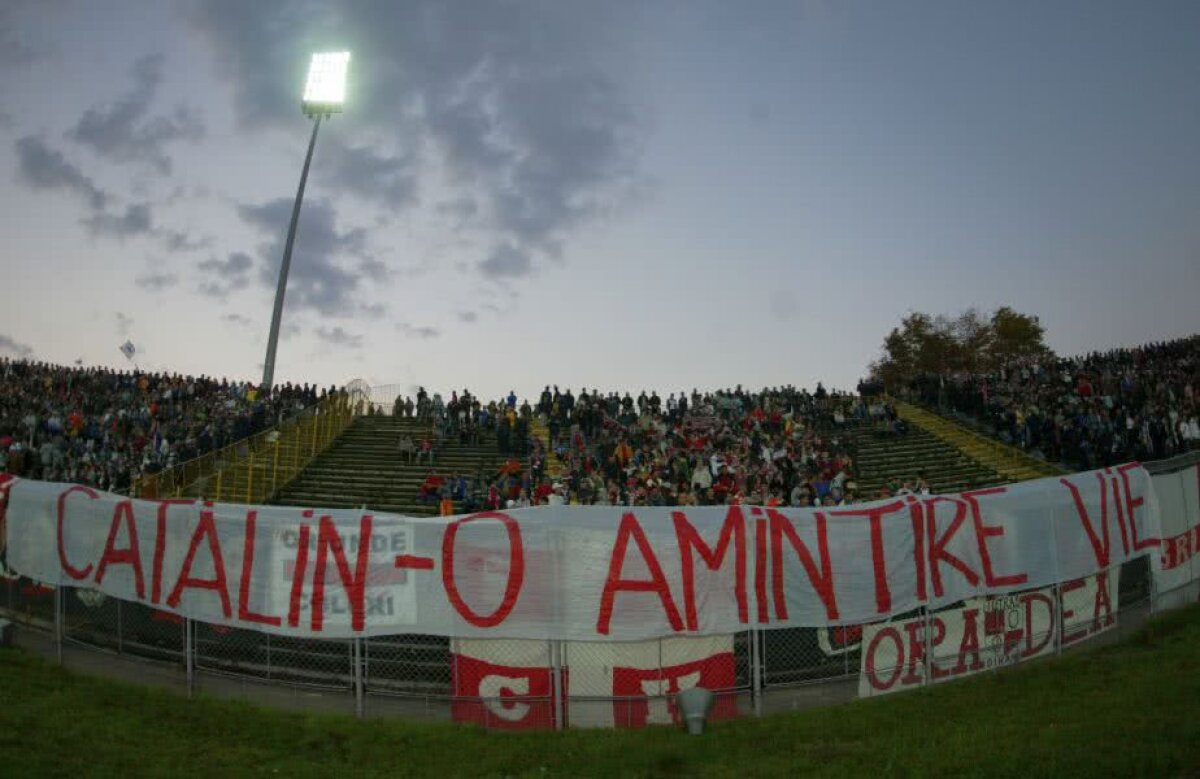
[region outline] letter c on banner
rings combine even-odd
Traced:
[[[75,492],[83,492],[93,500],[98,499],[99,495],[96,491],[80,484],[63,491],[58,498],[57,505],[57,548],[59,560],[62,570],[75,580],[82,580],[87,578],[93,569],[93,565],[89,563],[82,569],[78,569],[71,565],[67,558],[64,534],[64,527],[66,515],[66,501],[68,496]]]
[[[519,525],[509,515],[499,512],[484,512],[459,519],[447,526],[443,537],[442,564],[443,583],[448,597],[455,610],[473,626],[484,628],[494,627],[504,621],[515,606],[523,584],[525,560]],[[504,524],[508,535],[510,556],[508,577],[502,602],[493,613],[486,615],[477,614],[464,602],[455,580],[454,564],[455,544],[459,528],[470,521],[494,519]]]
[[[865,673],[869,683],[876,690],[885,691],[891,688],[900,678],[904,665],[904,642],[898,631],[893,627],[889,625],[879,630],[873,637],[866,648]],[[885,680],[880,678],[879,673],[880,669],[876,661],[881,641],[886,638],[891,641],[895,658],[890,677]]]

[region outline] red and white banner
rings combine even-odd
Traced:
[[[1169,473],[1156,474],[1152,477],[1153,487],[1159,501],[1161,520],[1161,544],[1158,554],[1152,558],[1156,596],[1160,608],[1172,608],[1200,601],[1200,462],[1183,469]]]
[[[729,719],[737,716],[736,667],[733,636],[700,637],[674,637],[644,642],[601,643],[565,642],[560,679],[564,721],[571,726],[639,728],[655,724],[681,723],[675,704],[676,693],[700,685],[718,694],[710,719]],[[550,642],[502,639],[464,639],[451,642],[454,703],[453,719],[500,729],[542,729],[554,726],[553,677]]]
[[[1057,590],[1053,587],[1006,595],[968,599],[962,606],[901,621],[868,625],[863,628],[859,697],[870,697],[925,685],[927,673],[931,684],[1023,662],[1055,652],[1061,631],[1061,646],[1069,646],[1114,627],[1118,601],[1118,567],[1094,576],[1065,583]]]
[[[552,729],[555,725],[553,676],[550,642],[513,639],[459,639],[451,642],[453,695],[452,716],[455,721],[475,723],[489,728],[513,730],[528,729]]]
[[[940,608],[978,597],[1028,590],[1090,576],[1159,549],[1160,506],[1147,471],[1136,463],[1115,468],[945,496],[913,496],[829,509],[734,507],[687,508],[551,507],[430,519],[269,506],[239,506],[180,500],[134,501],[77,485],[19,481],[11,487],[8,512],[8,567],[40,582],[97,589],[112,596],[202,621],[287,635],[341,637],[416,633],[468,638],[520,638],[574,641],[635,641],[666,636],[726,635],[750,628],[829,627],[875,622],[925,606]]]

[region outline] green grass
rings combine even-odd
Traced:
[[[284,713],[235,702],[200,699],[189,702],[164,691],[73,675],[21,650],[0,650],[0,776],[250,775],[619,776],[792,776],[808,772],[832,775],[1200,776],[1200,605],[1157,618],[1123,644],[897,696],[802,713],[716,724],[705,737],[690,737],[675,729],[505,734],[458,726]]]

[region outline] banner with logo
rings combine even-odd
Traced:
[[[935,683],[1011,665],[1054,653],[1060,642],[1063,648],[1108,630],[1117,623],[1119,567],[1095,576],[1065,583],[1058,588],[1052,587],[1012,594],[969,599],[958,607],[899,621],[868,625],[863,628],[859,697],[870,697],[921,686],[928,682]]]

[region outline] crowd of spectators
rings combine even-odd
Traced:
[[[269,394],[248,383],[172,374],[61,366],[23,360],[1,359],[0,364],[0,471],[30,478],[86,484],[104,490],[127,494],[134,480],[144,474],[154,473],[261,431],[315,403],[329,392],[310,385],[281,385]]]
[[[814,393],[790,387],[751,392],[740,388],[712,393],[672,393],[664,400],[656,393],[620,394],[584,390],[577,395],[547,385],[534,407],[512,394],[485,405],[465,391],[445,404],[439,395],[396,399],[393,412],[430,421],[432,441],[417,442],[403,435],[398,446],[405,457],[428,442],[436,454],[439,440],[472,427],[495,432],[500,451],[508,456],[496,473],[442,476],[432,468],[419,489],[420,501],[460,500],[467,511],[557,504],[678,506],[741,503],[760,505],[829,506],[859,502],[852,455],[838,434],[851,416],[866,418],[872,411],[859,397],[829,392],[820,384]],[[547,430],[544,438],[534,433],[535,419]]]
[[[922,402],[977,419],[1004,441],[1027,450],[1035,456],[1083,470],[1125,462],[1163,459],[1200,446],[1200,335],[1174,341],[1067,358],[1027,358],[1013,362],[990,374],[924,375],[912,383],[911,390]]]

